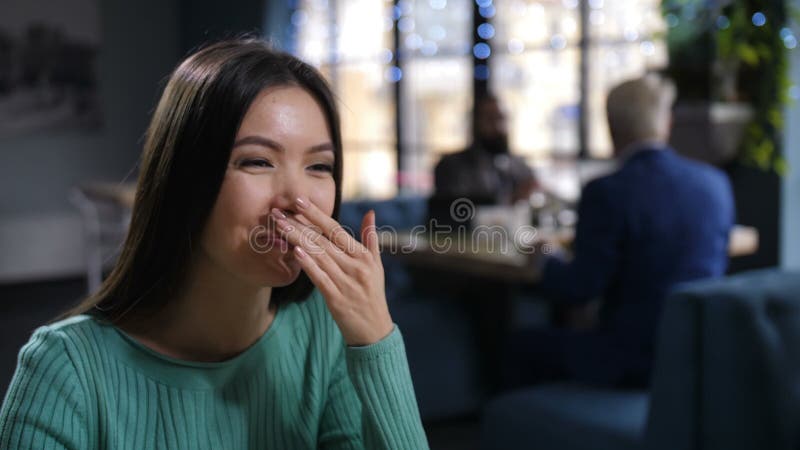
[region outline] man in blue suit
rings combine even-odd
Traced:
[[[583,305],[601,298],[598,323],[588,331],[557,329],[524,331],[512,338],[510,378],[511,384],[526,384],[555,379],[566,379],[605,386],[644,385],[648,384],[656,329],[665,296],[676,284],[700,278],[722,276],[726,270],[728,237],[734,218],[734,204],[728,179],[722,172],[708,165],[684,159],[667,146],[674,92],[672,85],[653,75],[623,83],[612,90],[607,99],[608,121],[620,166],[616,173],[591,181],[583,190],[578,210],[578,220],[572,258],[547,257],[542,260],[541,290],[550,299],[560,304]]]

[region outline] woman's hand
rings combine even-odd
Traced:
[[[294,253],[302,268],[324,296],[326,303],[346,342],[351,346],[361,346],[375,343],[390,334],[394,326],[389,313],[385,295],[384,276],[375,224],[375,214],[372,210],[363,217],[361,228],[361,243],[355,239],[338,223],[306,199],[297,199],[297,217],[288,217],[278,209],[273,209],[271,215],[281,233],[294,247]],[[310,225],[302,223],[299,219],[305,219]]]

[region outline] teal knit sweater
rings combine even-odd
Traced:
[[[16,371],[0,411],[0,449],[314,449],[381,449],[408,450],[428,448],[418,411],[401,335],[397,328],[380,342],[366,347],[347,347],[320,294],[315,292],[308,301],[281,307],[268,331],[243,353],[225,362],[205,363],[177,360],[152,351],[115,328],[87,316],[78,316],[37,329],[27,344],[21,349]]]

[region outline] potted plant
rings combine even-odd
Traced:
[[[788,100],[787,51],[798,44],[794,35],[786,26],[788,21],[786,0],[738,0],[734,1],[678,0],[663,0],[662,7],[668,25],[667,38],[670,62],[667,73],[677,84],[679,95],[674,117],[673,144],[677,150],[690,156],[719,165],[735,160],[764,169],[786,170],[777,146],[783,122],[783,106]]]

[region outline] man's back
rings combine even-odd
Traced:
[[[684,159],[670,150],[644,149],[633,154],[617,172],[589,183],[584,189],[580,206],[573,261],[550,260],[545,268],[542,285],[546,291],[565,302],[582,303],[598,297],[603,297],[599,332],[607,337],[606,344],[615,348],[615,354],[635,365],[646,367],[652,354],[652,345],[662,302],[668,291],[680,282],[723,275],[727,264],[727,243],[734,216],[733,200],[729,183],[725,175],[710,166]]]

